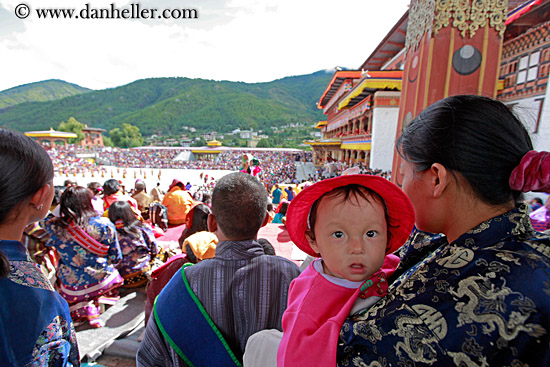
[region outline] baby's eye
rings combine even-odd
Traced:
[[[367,232],[366,235],[368,237],[375,237],[377,236],[377,232],[373,230],[371,230]]]
[[[332,236],[336,238],[342,238],[344,237],[344,233],[340,231],[337,231],[333,233]]]

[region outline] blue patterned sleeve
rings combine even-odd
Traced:
[[[151,258],[152,259],[156,256],[157,252],[157,245],[155,236],[151,229],[145,226],[143,227],[142,228],[142,234],[145,241],[148,247],[150,252]]]
[[[70,317],[67,312],[66,317],[57,316],[50,322],[39,336],[33,349],[31,365],[48,366],[80,366],[79,352],[76,338],[76,334]]]
[[[115,225],[105,218],[101,218],[99,222],[95,224],[102,227],[101,242],[109,246],[108,255],[108,262],[114,265],[118,264],[122,259],[122,252],[120,247],[116,230]]]

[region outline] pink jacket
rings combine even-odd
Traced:
[[[282,318],[283,335],[277,354],[277,367],[285,366],[289,367],[300,366],[332,367],[336,366],[336,357],[338,337],[342,326],[361,290],[361,286],[355,289],[345,287],[335,284],[328,280],[315,269],[312,262],[300,276],[292,281],[289,290],[288,307]],[[381,270],[373,275],[368,279],[376,279],[381,272],[388,276],[394,272],[400,260],[396,255],[387,255]]]

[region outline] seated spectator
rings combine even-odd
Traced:
[[[162,202],[164,195],[163,191],[160,188],[160,182],[158,182],[156,187],[152,189],[151,194],[153,201],[158,202]]]
[[[290,203],[288,201],[284,200],[283,200],[278,211],[275,215],[272,221],[272,223],[274,223],[285,224],[287,211]]]
[[[248,337],[259,330],[275,328],[281,330],[281,319],[286,306],[288,290],[291,281],[300,274],[298,267],[289,260],[276,256],[265,255],[263,249],[256,241],[258,230],[267,220],[267,195],[264,187],[255,177],[238,171],[222,177],[215,186],[212,201],[212,213],[208,218],[209,229],[215,233],[219,240],[214,257],[181,269],[181,276],[174,276],[158,297],[154,307],[154,311],[137,354],[137,364],[145,366],[186,365],[190,363],[197,365],[231,365],[241,361]],[[200,303],[201,310],[195,302],[195,297]]]
[[[197,263],[205,259],[211,258],[214,256],[218,240],[216,235],[208,231],[201,231],[195,233],[184,240],[183,247],[184,251],[187,255],[187,259],[192,263]]]
[[[270,223],[272,223],[275,216],[274,207],[272,203],[268,202],[267,210],[269,218],[268,221]]]
[[[57,272],[57,277],[60,282],[59,292],[72,307],[71,316],[74,322],[87,321],[94,327],[100,327],[104,324],[98,319],[100,315],[99,302],[100,297],[117,297],[116,289],[122,285],[124,281],[115,267],[122,258],[115,227],[107,218],[99,216],[92,206],[92,192],[85,187],[69,187],[64,192],[61,198],[60,209],[60,217],[54,218],[46,223],[45,228],[50,235],[47,245],[56,248],[60,257],[60,261]]]
[[[156,297],[176,272],[180,270],[183,265],[188,262],[195,263],[204,259],[213,257],[218,240],[215,234],[208,232],[207,219],[211,211],[209,207],[201,203],[195,203],[186,220],[186,227],[179,239],[179,243],[182,250],[182,254],[170,257],[167,262],[151,273],[151,280],[147,289],[147,298],[145,311],[146,321],[147,322]],[[186,240],[196,234],[199,235],[189,241]]]
[[[529,204],[531,211],[534,211],[538,209],[544,205],[544,204],[541,198],[535,197],[529,201]]]
[[[118,239],[122,255],[122,260],[117,266],[118,271],[124,279],[124,287],[131,288],[140,287],[146,284],[148,280],[148,275],[150,268],[150,263],[157,253],[157,246],[154,234],[148,226],[137,219],[135,214],[128,202],[124,201],[117,201],[110,206],[108,215],[110,220],[116,227]]]
[[[94,196],[93,195],[92,201],[92,205],[96,211],[97,212],[101,215],[104,211],[103,205],[104,205],[103,201],[99,195],[102,193],[103,189],[99,182],[90,182],[87,186],[87,188],[91,190]]]
[[[145,182],[141,180],[136,180],[135,185],[134,192],[132,196],[136,201],[142,218],[146,220],[149,219],[149,207],[153,200],[151,196],[147,194]]]
[[[194,203],[194,201],[189,192],[185,190],[185,186],[183,182],[175,178],[169,188],[168,192],[163,199],[162,203],[167,209],[168,224],[174,226],[180,225],[185,223],[188,214]]]
[[[103,188],[103,192],[104,210],[106,211],[113,202],[118,201],[125,201],[129,202],[134,209],[139,212],[138,205],[135,199],[123,193],[122,189],[119,182],[114,179],[110,179],[104,182]]]
[[[4,173],[0,183],[0,362],[1,366],[80,366],[79,354],[75,332],[67,303],[54,289],[44,275],[29,258],[28,252],[20,241],[25,227],[44,218],[48,212],[54,193],[53,179],[54,175],[52,163],[47,153],[37,142],[21,133],[0,129],[0,171]]]
[[[186,219],[186,227],[183,231],[178,241],[183,251],[185,252],[185,248],[183,244],[186,238],[195,233],[202,231],[208,231],[207,220],[208,216],[211,212],[210,208],[206,205],[199,202],[195,202],[192,207]]]

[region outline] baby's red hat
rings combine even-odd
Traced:
[[[387,208],[389,217],[388,230],[391,235],[386,253],[392,253],[403,245],[413,229],[415,218],[414,211],[409,199],[399,187],[382,177],[371,175],[358,174],[354,175],[346,175],[320,181],[302,190],[291,202],[287,212],[286,226],[292,241],[303,251],[312,256],[318,256],[307,241],[306,234],[308,227],[308,219],[312,205],[322,196],[336,188],[354,184],[364,186],[372,190],[382,197]]]

